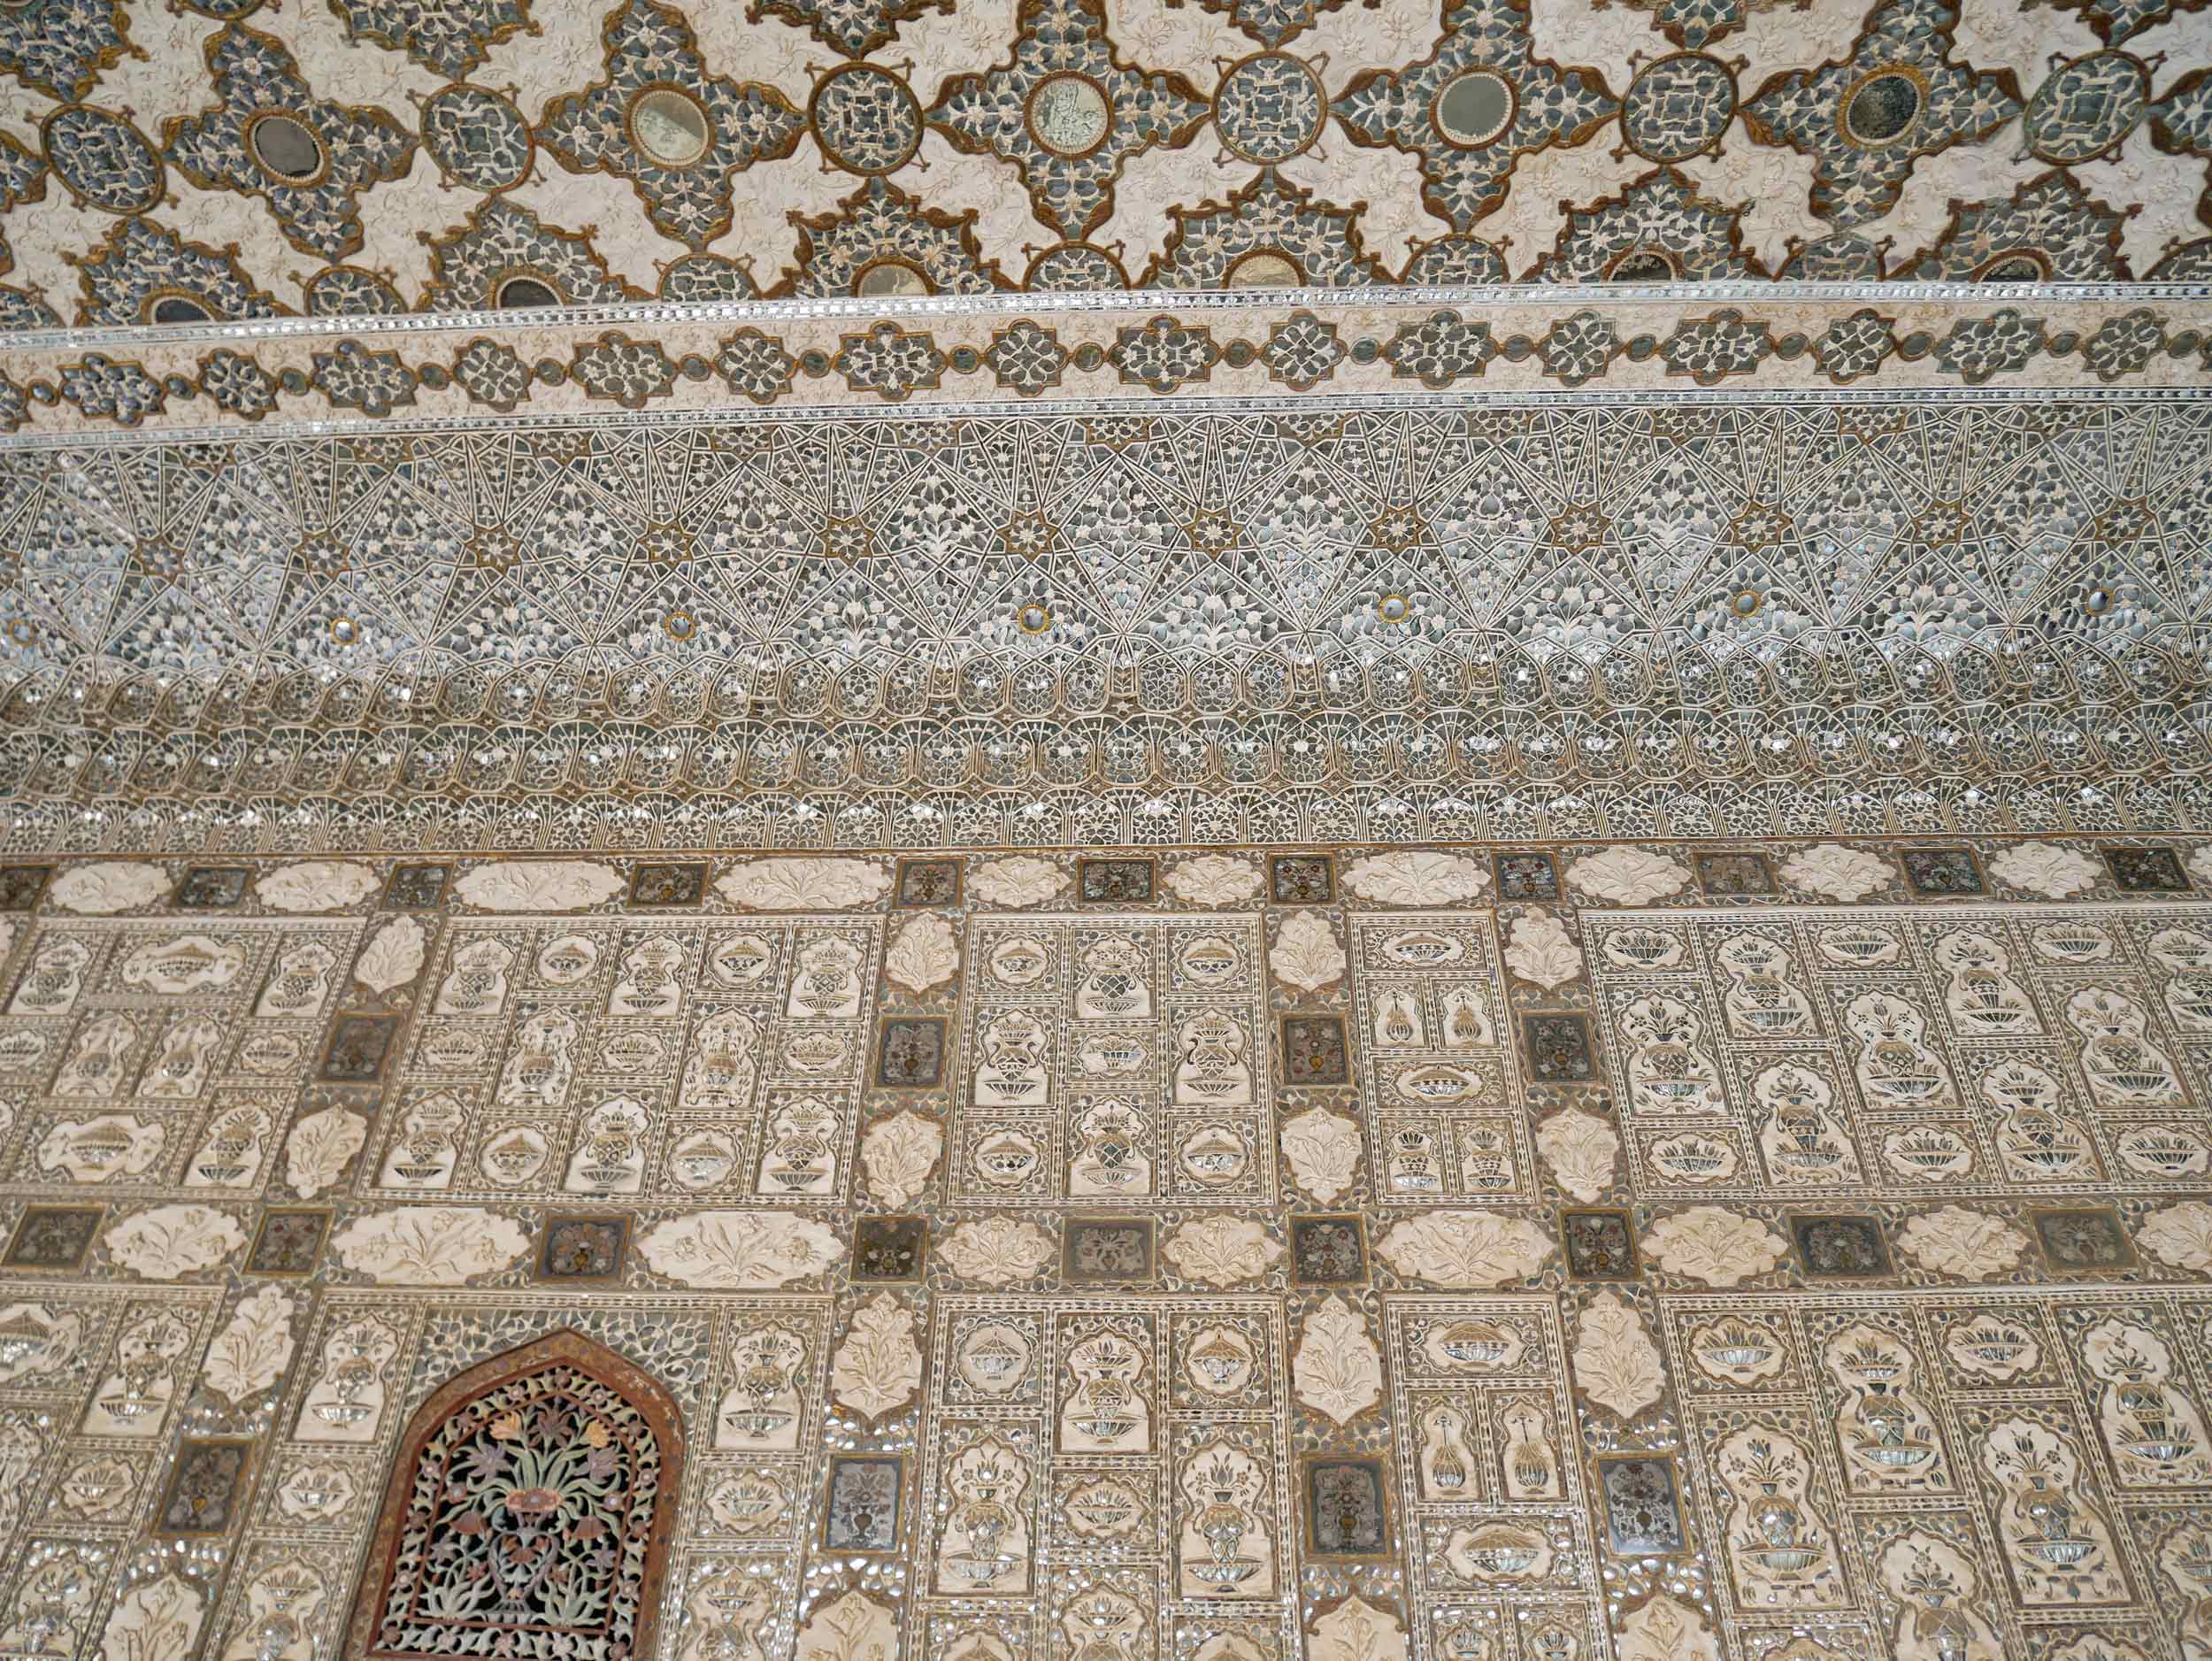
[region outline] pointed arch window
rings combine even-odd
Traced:
[[[618,1661],[649,1655],[684,1453],[678,1405],[649,1374],[583,1335],[565,1329],[495,1357],[455,1377],[434,1394],[408,1422],[386,1492],[346,1649],[352,1661],[427,1661],[446,1657],[554,1654],[574,1661]]]

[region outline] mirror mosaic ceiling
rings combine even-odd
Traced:
[[[2204,633],[2212,596],[2212,13],[2199,1],[1773,1],[777,0],[678,10],[643,0],[0,0],[0,1661],[2204,1661],[2212,1655],[2212,805]]]
[[[954,6],[949,0],[789,0],[707,8],[529,4],[526,0],[342,0],[290,6],[30,1],[0,18],[0,70],[12,78],[0,160],[13,326],[305,313],[336,315],[619,299],[1461,282],[1902,278],[2014,281],[2199,277],[2212,254],[2200,209],[2212,132],[2204,18],[2196,5],[2164,4],[1786,5],[1763,0],[1340,4],[1332,0],[1152,0],[1110,8],[1085,0]]]
[[[1684,5],[890,4],[533,9],[513,4],[148,6],[41,3],[0,8],[7,321],[0,340],[0,768],[23,844],[195,846],[212,837],[368,843],[970,843],[2176,827],[2200,819],[2205,301],[2212,84],[2192,6]]]

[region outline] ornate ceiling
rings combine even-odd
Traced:
[[[0,8],[0,65],[14,85],[0,137],[0,185],[13,325],[450,310],[565,302],[1113,288],[1755,278],[2024,280],[2197,279],[2212,261],[2200,198],[2212,148],[2207,20],[2193,0],[1947,6],[1937,0],[1787,7],[1766,0],[1343,2],[1340,0],[767,0],[748,6],[532,5],[526,0],[338,0],[278,8],[250,0],[30,0]]]
[[[752,12],[334,1],[329,8],[0,6],[10,333],[0,334],[0,776],[19,846],[889,846],[2140,829],[2210,825],[2202,665],[2212,450],[2205,442],[2212,19],[2192,9],[1688,6],[1022,5],[765,4]]]

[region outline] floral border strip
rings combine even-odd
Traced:
[[[2212,779],[2113,782],[2069,776],[2032,783],[1941,778],[1910,783],[1853,780],[1825,784],[1570,790],[1540,785],[1480,790],[1344,788],[1210,793],[1202,789],[923,794],[873,791],[672,796],[611,790],[546,799],[254,798],[200,805],[168,801],[12,804],[0,827],[0,852],[13,857],[590,852],[937,850],[1250,848],[1364,843],[1392,849],[1434,842],[1471,847],[1670,838],[1689,844],[1824,837],[2160,836],[2193,831],[2212,835]]]
[[[882,408],[934,399],[1017,407],[1045,398],[1138,401],[1314,393],[1432,396],[1592,389],[1634,393],[1695,387],[1770,394],[1878,383],[1882,389],[1978,388],[2028,375],[2052,389],[2195,388],[2212,372],[2212,308],[2201,300],[2059,299],[2025,305],[1918,301],[1855,306],[1781,300],[1715,306],[1701,298],[1618,305],[1569,290],[1543,326],[1433,302],[1114,312],[793,316],[741,325],[686,318],[657,328],[540,326],[491,329],[460,342],[383,341],[373,333],[243,337],[210,348],[204,334],[101,350],[32,350],[0,340],[0,431],[34,441],[101,430],[414,419],[527,418],[657,410]]]
[[[1727,850],[1679,839],[1531,838],[1486,844],[1298,842],[1283,847],[1333,858],[1328,897],[1296,900],[1356,911],[1529,904],[1634,910],[2021,903],[2164,904],[2200,902],[2212,892],[2212,842],[2201,834],[2112,838],[1892,835],[1798,836]],[[215,870],[171,869],[161,856],[67,857],[0,870],[0,912],[100,917],[205,916],[212,906],[227,918],[368,915],[388,908],[446,910],[453,915],[543,912],[666,915],[672,904],[696,914],[837,910],[858,915],[895,914],[918,904],[894,880],[900,856],[936,850],[895,847],[829,857],[811,850],[767,846],[678,867],[658,863],[664,851],[579,850],[549,860],[500,850],[447,851],[431,868],[406,863],[418,851],[298,865],[292,850]],[[1174,844],[1134,850],[1147,868],[1140,892],[1117,893],[1118,908],[1184,912],[1268,904],[1262,860],[1283,850]],[[1065,906],[1077,896],[1085,850],[995,850],[951,859],[962,874],[944,893],[972,895],[980,910]],[[1546,887],[1501,891],[1501,860],[1541,850]],[[639,895],[672,874],[681,875],[681,902]],[[1765,886],[1745,886],[1734,860],[1756,859]],[[408,887],[425,888],[431,901],[395,898]]]

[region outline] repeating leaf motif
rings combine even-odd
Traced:
[[[1326,1204],[1352,1186],[1361,1151],[1361,1134],[1356,1123],[1344,1117],[1316,1106],[1284,1123],[1279,1140],[1297,1185],[1314,1198]]]
[[[1451,904],[1473,898],[1489,885],[1490,874],[1485,865],[1466,857],[1425,850],[1401,850],[1359,858],[1346,871],[1347,889],[1362,898],[1386,905],[1414,906]]]
[[[493,912],[556,911],[574,910],[613,898],[626,887],[621,873],[607,865],[579,860],[515,860],[485,864],[467,872],[453,885],[456,895],[468,904]]]
[[[1032,1278],[1052,1262],[1057,1252],[1052,1237],[1034,1223],[1024,1219],[999,1216],[963,1221],[947,1236],[937,1255],[958,1277],[996,1288]]]
[[[354,977],[360,984],[380,995],[413,980],[420,973],[426,958],[427,935],[422,925],[411,916],[401,915],[391,919],[373,935],[355,965]]]
[[[2212,1273],[2212,1203],[2198,1201],[2187,1201],[2165,1207],[2150,1217],[2138,1231],[2137,1241],[2156,1258],[2170,1266],[2200,1273]]]
[[[1795,888],[1844,902],[1854,902],[1890,885],[1893,873],[1888,862],[1868,851],[1838,843],[1823,843],[1796,851],[1785,861],[1779,873],[1786,882]]]
[[[1448,1287],[1491,1288],[1536,1274],[1555,1250],[1551,1238],[1528,1219],[1472,1211],[1436,1211],[1394,1227],[1384,1235],[1379,1250],[1399,1273]]]
[[[894,982],[918,995],[953,978],[959,969],[960,956],[950,925],[937,912],[925,911],[913,917],[901,931],[885,955],[886,974]]]
[[[51,904],[79,914],[107,916],[151,904],[169,894],[173,881],[165,869],[157,865],[118,861],[72,866],[53,880],[47,892]]]
[[[1383,1379],[1380,1352],[1370,1334],[1364,1319],[1339,1295],[1331,1295],[1308,1319],[1291,1366],[1297,1399],[1342,1426],[1381,1399]]]
[[[1302,991],[1313,992],[1339,980],[1346,973],[1347,957],[1323,913],[1303,909],[1287,917],[1278,930],[1275,944],[1269,957],[1269,965],[1278,981]]]
[[[2002,850],[1990,861],[1990,873],[2011,886],[2055,900],[2093,888],[2104,876],[2101,864],[2078,850],[2050,843],[2020,843]]]
[[[1169,871],[1164,881],[1170,891],[1188,904],[1213,908],[1256,899],[1263,883],[1258,866],[1248,860],[1227,855],[1207,854],[1180,862]]]
[[[716,882],[717,890],[735,904],[759,911],[794,911],[845,909],[872,903],[889,891],[892,875],[878,862],[841,857],[780,857],[756,860],[736,865]]]
[[[691,1287],[717,1289],[771,1288],[821,1274],[846,1253],[841,1238],[822,1224],[790,1212],[708,1211],[660,1223],[644,1233],[639,1250],[652,1271]]]
[[[868,1173],[871,1194],[886,1205],[902,1208],[917,1200],[943,1148],[944,1135],[938,1121],[908,1110],[875,1124],[862,1140],[861,1158]]]
[[[1284,1255],[1284,1247],[1258,1222],[1244,1218],[1210,1216],[1182,1224],[1168,1239],[1163,1249],[1167,1258],[1187,1277],[1220,1288],[1257,1277]]]
[[[1572,1360],[1575,1380],[1591,1398],[1627,1420],[1663,1397],[1666,1387],[1663,1360],[1635,1311],[1610,1291],[1600,1294],[1581,1315]]]
[[[280,1288],[267,1287],[241,1301],[231,1319],[212,1342],[202,1376],[205,1384],[234,1403],[241,1404],[280,1380],[296,1346],[290,1324],[296,1307]]]
[[[898,1629],[893,1613],[861,1592],[852,1591],[811,1615],[799,1635],[794,1661],[898,1661]]]
[[[1503,954],[1507,965],[1522,978],[1547,989],[1559,988],[1580,977],[1584,967],[1583,954],[1557,918],[1543,912],[1532,912],[1514,921],[1510,933],[1510,942]]]
[[[1618,1661],[1718,1661],[1722,1651],[1701,1614],[1664,1593],[1656,1593],[1625,1618],[1622,1625],[1617,1651]]]
[[[283,865],[261,875],[255,883],[255,891],[264,904],[277,911],[293,913],[314,913],[355,904],[376,891],[380,881],[373,867],[356,861],[314,860]]]
[[[972,873],[969,882],[971,891],[989,905],[1018,910],[1041,904],[1056,896],[1066,880],[1063,869],[1055,863],[1030,856],[1014,855],[980,862]]]
[[[101,1637],[101,1661],[182,1661],[193,1652],[205,1611],[200,1594],[173,1573],[139,1584],[119,1598]]]
[[[1648,849],[1624,844],[1581,857],[1570,865],[1565,874],[1570,885],[1594,897],[1624,905],[1639,905],[1680,892],[1692,880],[1693,873],[1679,862]]]
[[[204,1205],[180,1204],[158,1207],[134,1214],[110,1228],[103,1238],[112,1260],[149,1280],[170,1280],[215,1267],[243,1248],[247,1239],[235,1217]]]
[[[2027,1234],[2001,1218],[1952,1204],[1908,1219],[1898,1237],[1900,1249],[1910,1260],[1930,1272],[1978,1280],[1991,1280],[2014,1270],[2030,1248]]]
[[[1536,1132],[1537,1147],[1566,1191],[1583,1203],[1595,1203],[1613,1183],[1620,1139],[1609,1122],[1586,1109],[1572,1106],[1543,1121]]]
[[[334,1105],[301,1119],[294,1127],[287,1146],[286,1180],[301,1199],[310,1199],[340,1180],[351,1159],[365,1143],[368,1130],[365,1118]]]
[[[912,1312],[890,1294],[884,1292],[856,1311],[849,1330],[833,1357],[832,1385],[836,1400],[874,1420],[910,1400],[920,1386],[923,1363]]]
[[[1307,1661],[1407,1661],[1409,1652],[1406,1633],[1394,1615],[1353,1596],[1314,1621],[1306,1648]]]
[[[1665,1272],[1723,1288],[1772,1270],[1786,1250],[1785,1242],[1756,1219],[1712,1206],[1701,1206],[1660,1219],[1645,1241],[1645,1252]]]
[[[369,1276],[380,1285],[427,1287],[464,1285],[475,1277],[508,1267],[523,1257],[530,1238],[511,1218],[486,1209],[463,1206],[403,1207],[358,1217],[332,1237],[331,1247],[340,1264]]]

